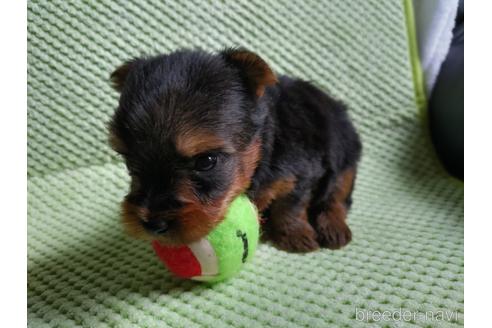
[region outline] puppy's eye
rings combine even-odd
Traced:
[[[200,155],[195,159],[194,166],[194,170],[199,171],[208,171],[215,167],[215,166],[217,162],[217,156],[213,154],[203,154],[205,155]]]

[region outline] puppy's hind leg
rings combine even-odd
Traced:
[[[335,186],[329,195],[327,203],[315,215],[313,224],[317,233],[317,240],[320,246],[331,249],[338,249],[348,244],[352,238],[352,233],[346,222],[346,216],[351,204],[351,196],[356,172],[355,168],[351,168],[344,171],[337,176]]]
[[[306,202],[296,197],[292,194],[290,194],[275,200],[272,204],[269,210],[270,215],[266,222],[265,231],[267,238],[271,240],[277,248],[287,251],[301,253],[313,251],[319,248],[318,242],[316,240],[316,232],[308,221],[306,205]]]

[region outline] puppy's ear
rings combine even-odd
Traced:
[[[257,97],[261,97],[264,93],[266,86],[273,85],[278,82],[276,76],[266,62],[256,54],[245,49],[241,48],[230,48],[221,52],[221,54],[227,63],[234,66],[239,69],[250,91]]]
[[[138,60],[134,59],[126,62],[117,68],[110,76],[113,88],[117,91],[120,92],[122,91],[126,80],[129,73],[137,61]]]

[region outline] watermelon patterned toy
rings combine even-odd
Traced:
[[[215,282],[229,278],[238,272],[244,263],[253,257],[259,238],[259,222],[257,209],[245,195],[239,195],[231,204],[223,221],[204,238],[185,246],[175,247],[165,246],[154,240],[152,245],[159,258],[172,273],[179,277],[202,281]]]

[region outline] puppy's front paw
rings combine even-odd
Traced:
[[[336,206],[325,213],[322,213],[317,217],[316,222],[317,240],[320,246],[325,248],[334,249],[332,250],[338,249],[348,244],[352,238],[352,233],[345,221],[346,215],[345,209],[337,208],[344,205],[334,205]]]
[[[269,238],[277,248],[285,251],[297,253],[304,253],[314,251],[320,248],[316,238],[316,233],[309,223],[303,221],[299,221],[293,224],[278,226],[273,230],[269,231]]]

